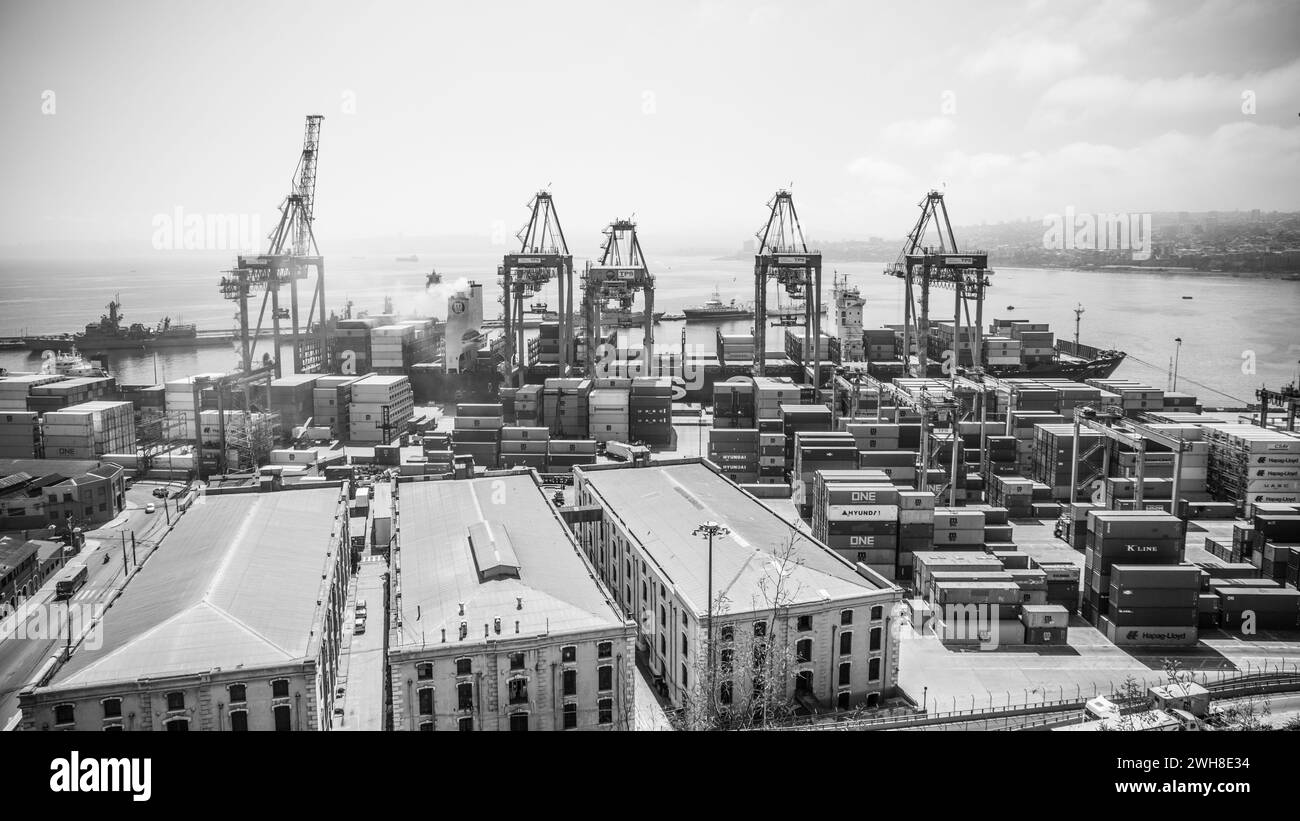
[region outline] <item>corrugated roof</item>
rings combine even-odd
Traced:
[[[713,600],[725,594],[732,612],[768,608],[780,567],[776,556],[794,539],[782,595],[795,603],[859,596],[883,589],[858,573],[851,564],[701,463],[584,471],[581,473],[667,574],[674,585],[699,612],[706,612],[708,601],[708,539],[692,534],[697,525],[713,520],[728,528],[731,534],[714,540]]]
[[[519,634],[531,635],[623,625],[623,620],[605,594],[569,532],[530,474],[477,480],[414,482],[399,485],[400,577],[402,628],[394,647],[442,644],[444,628],[448,644],[459,641],[460,622],[466,622],[468,641],[482,641],[485,627],[495,639],[494,618],[502,619],[500,638],[515,636],[515,622],[519,622]],[[484,579],[470,543],[471,531],[477,539],[486,530],[497,536],[497,548],[512,546],[519,578],[499,575]]]
[[[328,557],[338,509],[339,490],[327,489],[248,495],[211,496],[191,507],[104,618],[102,647],[78,652],[57,672],[51,687],[70,687],[232,668],[283,663],[314,657],[320,634],[318,601]]]

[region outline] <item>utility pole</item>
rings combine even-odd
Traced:
[[[124,578],[129,572],[126,548],[126,536],[125,532],[121,532],[122,540],[122,554]]]
[[[1075,352],[1075,356],[1079,355],[1078,347],[1080,343],[1080,329],[1081,317],[1085,310],[1081,303],[1077,303],[1074,310],[1075,316],[1075,332],[1074,336]]]
[[[1174,341],[1176,342],[1176,349],[1173,368],[1172,385],[1171,390],[1176,392],[1177,388],[1178,370],[1181,346],[1183,341],[1181,337],[1177,337]]]
[[[139,564],[136,546],[136,539],[134,531],[132,531],[131,536],[132,561],[134,565],[138,567]]]

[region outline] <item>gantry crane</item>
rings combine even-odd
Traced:
[[[1072,501],[1098,479],[1105,479],[1109,474],[1111,442],[1133,448],[1136,455],[1135,496],[1136,509],[1142,509],[1144,502],[1143,484],[1145,477],[1145,459],[1147,440],[1153,441],[1168,448],[1173,454],[1173,481],[1171,491],[1171,513],[1178,516],[1178,500],[1181,489],[1183,455],[1192,449],[1193,441],[1157,430],[1146,424],[1123,418],[1123,409],[1117,406],[1108,406],[1099,411],[1089,408],[1077,408],[1074,413],[1075,424],[1072,450],[1071,487]],[[1080,478],[1078,472],[1080,466],[1100,445],[1102,449],[1103,464],[1092,475]],[[1084,453],[1080,453],[1080,441],[1078,435],[1082,427],[1101,434],[1101,439]]]
[[[522,244],[518,253],[506,254],[498,271],[502,288],[505,348],[505,363],[508,374],[518,373],[522,385],[526,350],[524,328],[525,301],[533,296],[552,279],[557,280],[559,292],[559,308],[560,376],[567,376],[566,370],[572,365],[573,259],[568,249],[550,191],[539,191],[529,204],[530,218],[516,236]]]
[[[1297,389],[1296,384],[1293,382],[1276,391],[1262,387],[1256,391],[1256,396],[1260,401],[1259,427],[1267,427],[1270,404],[1274,403],[1282,409],[1282,413],[1286,419],[1286,431],[1294,431],[1297,414],[1297,407],[1300,402],[1300,390]]]
[[[962,314],[964,309],[967,327],[971,328],[972,366],[978,372],[981,367],[983,308],[985,289],[991,285],[986,253],[978,251],[959,252],[942,193],[931,189],[919,203],[921,213],[897,260],[885,268],[885,275],[903,279],[905,287],[904,348],[905,364],[910,375],[927,376],[928,360],[930,290],[932,286],[954,289],[955,293],[953,371],[960,365],[960,345],[962,338]],[[938,235],[938,246],[924,246],[927,228],[933,222]],[[916,368],[911,367],[913,353],[916,357]],[[971,317],[971,302],[975,307],[975,317]]]
[[[594,265],[588,262],[583,275],[583,309],[586,340],[586,373],[593,376],[600,354],[597,343],[601,336],[603,322],[602,313],[610,301],[617,301],[617,312],[624,315],[629,313],[638,291],[642,293],[644,306],[643,327],[643,354],[647,368],[653,368],[654,276],[649,272],[640,246],[635,222],[630,219],[619,219],[611,223],[604,231],[605,238],[599,262]]]
[[[271,337],[270,365],[277,378],[283,375],[280,358],[281,320],[288,319],[292,328],[295,371],[301,373],[324,372],[329,354],[324,285],[324,268],[312,228],[320,131],[323,115],[308,115],[302,151],[292,179],[290,193],[279,206],[280,218],[269,238],[267,254],[238,257],[236,269],[225,271],[219,286],[225,299],[239,303],[239,340],[242,371],[252,373],[258,340],[263,337],[263,322],[270,307]],[[314,271],[315,279],[310,306],[303,321],[299,308],[298,281],[309,278],[309,270]],[[255,327],[250,325],[249,302],[259,292],[263,296]],[[287,284],[290,292],[290,308],[280,307],[280,288]]]
[[[821,293],[822,258],[820,252],[809,252],[789,189],[779,189],[768,202],[769,214],[766,224],[755,236],[759,241],[755,259],[754,282],[754,376],[765,375],[765,361],[768,279],[775,279],[789,297],[803,300],[804,367],[816,389],[821,387],[821,365],[820,358],[822,298]]]

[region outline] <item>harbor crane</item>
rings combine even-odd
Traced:
[[[905,363],[910,376],[927,377],[930,312],[930,291],[932,287],[955,290],[953,369],[961,365],[962,317],[964,311],[971,351],[971,364],[977,371],[981,368],[983,309],[986,289],[991,286],[987,252],[980,251],[959,251],[942,192],[931,189],[919,203],[921,213],[896,261],[885,268],[884,274],[902,279],[905,287],[904,348]],[[927,230],[933,222],[938,235],[938,246],[924,245]],[[916,358],[916,367],[911,366],[913,354]],[[973,302],[975,315],[970,315]]]
[[[654,324],[653,319],[655,279],[647,268],[638,237],[636,223],[630,219],[617,219],[605,229],[601,255],[598,264],[587,263],[583,276],[583,310],[586,339],[586,374],[592,377],[601,354],[596,343],[601,337],[604,309],[612,302],[616,302],[615,312],[625,316],[629,314],[637,292],[642,292],[644,305],[643,328],[643,353],[647,369],[653,367]]]
[[[821,388],[821,374],[822,256],[820,252],[809,252],[789,189],[778,189],[768,203],[769,213],[767,223],[755,234],[758,241],[754,272],[754,376],[765,376],[766,329],[768,325],[767,298],[769,280],[774,279],[790,298],[802,301],[804,311],[803,326],[804,369],[810,374],[814,387]]]
[[[224,298],[238,303],[239,347],[243,372],[251,374],[258,343],[264,336],[263,324],[270,310],[270,358],[276,379],[283,375],[280,353],[282,320],[289,320],[293,340],[294,370],[299,373],[317,373],[325,371],[329,355],[328,327],[326,318],[323,259],[320,255],[313,230],[318,155],[322,115],[308,115],[301,154],[292,178],[290,191],[279,207],[280,219],[268,239],[268,253],[238,257],[236,268],[224,272],[219,286]],[[300,312],[298,282],[309,278],[311,271],[315,278],[310,305],[305,315]],[[263,296],[255,325],[251,324],[250,301],[259,293]],[[290,304],[288,308],[281,307],[281,288],[288,285]]]
[[[1256,396],[1260,401],[1259,427],[1268,427],[1268,415],[1270,411],[1270,405],[1275,405],[1282,409],[1282,413],[1286,420],[1286,431],[1294,431],[1297,414],[1297,408],[1300,403],[1300,391],[1293,382],[1276,391],[1262,387],[1256,391]]]
[[[1135,453],[1135,505],[1140,511],[1144,504],[1145,459],[1148,441],[1156,442],[1173,452],[1173,481],[1171,491],[1171,513],[1178,516],[1178,501],[1181,489],[1183,455],[1192,449],[1193,441],[1160,431],[1137,421],[1123,419],[1123,409],[1117,406],[1107,406],[1100,410],[1087,407],[1075,409],[1071,467],[1071,501],[1075,501],[1079,492],[1087,490],[1096,480],[1109,476],[1110,451],[1116,444],[1131,448]],[[1098,448],[1102,449],[1102,465],[1091,474],[1080,479],[1078,471],[1082,460],[1087,460]],[[1084,453],[1080,453],[1080,431],[1082,427],[1100,434],[1099,440]]]
[[[553,279],[557,280],[559,293],[559,344],[560,376],[567,376],[566,371],[572,364],[573,330],[573,263],[550,192],[544,190],[538,192],[529,203],[530,219],[516,235],[520,243],[520,252],[506,254],[498,271],[502,288],[506,373],[519,375],[519,385],[523,384],[527,349],[524,336],[525,303]]]

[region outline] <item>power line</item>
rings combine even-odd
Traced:
[[[1249,401],[1233,395],[1224,392],[1205,384],[1182,375],[1180,375],[1180,379],[1204,389],[1244,404],[1249,405]],[[1160,368],[1131,354],[1127,354],[1127,358],[1157,370],[1160,370]]]

